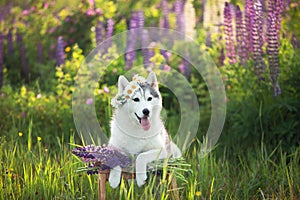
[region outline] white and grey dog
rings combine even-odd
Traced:
[[[154,72],[151,71],[147,79],[137,75],[134,76],[132,81],[130,83],[124,76],[120,76],[118,80],[118,94],[112,100],[112,104],[116,109],[111,122],[111,136],[108,144],[117,148],[129,154],[136,155],[136,160],[135,164],[136,170],[136,180],[138,186],[142,186],[147,178],[146,172],[147,164],[158,159],[163,159],[169,156],[177,157],[181,157],[181,152],[177,146],[172,142],[170,140],[168,134],[160,117],[160,113],[162,108],[162,99],[159,92],[157,79]],[[114,188],[119,185],[121,176],[121,169],[119,165],[111,170],[109,178],[110,185]]]

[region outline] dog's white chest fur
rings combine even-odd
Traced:
[[[110,139],[109,144],[118,148],[125,152],[136,155],[150,150],[157,149],[165,148],[166,146],[166,138],[167,136],[164,127],[161,128],[156,130],[156,132],[138,130],[122,130],[119,126],[117,121],[113,120],[112,120],[111,124],[111,128],[112,134]]]

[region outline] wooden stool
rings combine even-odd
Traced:
[[[98,200],[106,200],[106,182],[108,181],[110,170],[103,170],[98,172]],[[170,185],[168,189],[170,190],[170,195],[171,199],[178,200],[179,200],[179,193],[177,189],[177,182],[175,177],[172,177],[172,180]],[[124,180],[133,179],[135,179],[135,173],[123,172],[122,171],[122,176]]]

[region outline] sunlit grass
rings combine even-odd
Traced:
[[[300,197],[300,171],[299,167],[300,157],[300,152],[299,148],[289,155],[282,152],[279,147],[272,152],[268,152],[263,145],[245,155],[240,155],[235,157],[228,155],[225,150],[223,157],[217,156],[215,152],[205,155],[199,153],[197,140],[189,151],[185,153],[186,160],[191,166],[190,171],[183,171],[177,174],[178,190],[181,199],[296,199]],[[44,148],[43,143],[43,138],[39,139],[30,137],[30,130],[31,124],[27,134],[21,134],[17,132],[15,137],[7,138],[1,136],[0,147],[1,166],[0,187],[0,199],[97,199],[97,175],[88,176],[83,172],[79,173],[75,171],[84,164],[70,152],[72,147],[68,144],[75,144],[74,135],[67,139],[63,138],[54,138],[57,142],[57,146]],[[138,188],[133,181],[122,181],[120,185],[117,189],[112,189],[107,182],[107,193],[108,199],[167,199],[171,196],[168,187],[170,183],[170,179],[163,173],[162,177],[156,176],[151,176],[148,180],[144,187]]]

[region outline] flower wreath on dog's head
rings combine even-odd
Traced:
[[[123,92],[116,95],[111,101],[111,105],[116,108],[120,107],[119,106],[124,104],[135,95],[136,92],[140,90],[140,84],[145,83],[146,83],[146,79],[143,77],[136,74],[136,75],[133,76],[132,80],[125,88]]]

